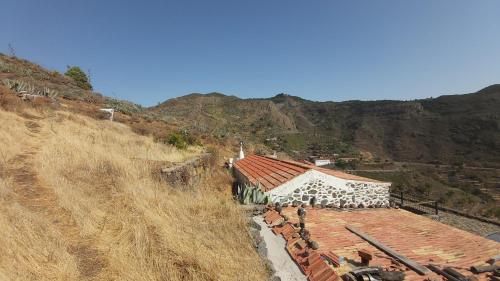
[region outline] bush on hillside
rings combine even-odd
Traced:
[[[500,218],[500,207],[496,206],[486,209],[486,210],[484,214],[487,217],[491,217]]]
[[[167,138],[167,143],[174,146],[179,149],[185,149],[189,146],[202,146],[202,143],[194,136],[187,131],[182,131],[180,132],[175,132],[170,134]]]
[[[168,137],[168,138],[167,142],[172,145],[179,149],[185,149],[187,148],[187,144],[183,137],[178,133],[171,133]]]
[[[81,67],[75,66],[68,66],[68,69],[65,74],[66,76],[70,77],[76,82],[77,86],[85,90],[92,90],[93,88],[89,81],[89,79],[86,73],[79,68]]]
[[[347,161],[340,159],[335,162],[335,166],[340,169],[354,170],[357,169],[359,162],[360,161],[355,160]]]

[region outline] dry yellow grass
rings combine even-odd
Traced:
[[[197,189],[180,191],[153,180],[151,167],[135,158],[176,162],[183,161],[198,154],[199,148],[181,152],[172,147],[156,143],[151,138],[137,135],[122,124],[96,120],[60,111],[31,113],[41,118],[26,118],[0,110],[0,177],[0,250],[0,280],[264,280],[266,276],[265,268],[251,245],[244,220],[237,206],[227,194],[218,190],[229,188],[230,178],[225,172],[216,170],[213,176]]]

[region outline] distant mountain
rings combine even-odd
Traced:
[[[262,142],[268,139],[268,145],[276,149],[291,152],[330,154],[335,153],[353,153],[357,151],[367,151],[382,159],[387,158],[400,161],[459,163],[464,162],[469,165],[500,166],[500,85],[493,85],[471,94],[452,95],[409,101],[382,100],[378,101],[316,102],[284,94],[265,99],[242,99],[217,93],[205,94],[193,94],[169,100],[149,110],[165,119],[174,120],[189,128],[221,137],[231,136]],[[269,141],[277,138],[276,142]]]
[[[422,162],[464,163],[471,165],[500,167],[500,85],[492,85],[472,94],[442,96],[437,98],[408,101],[370,101],[316,102],[285,94],[280,94],[268,99],[242,99],[217,93],[205,94],[193,94],[169,100],[155,107],[145,108],[130,102],[113,99],[79,88],[71,78],[23,59],[0,54],[0,84],[23,83],[36,91],[47,88],[58,93],[60,97],[95,103],[103,107],[110,107],[125,113],[139,113],[152,118],[157,117],[217,138],[231,137],[266,144],[272,149],[300,155],[338,153],[345,156],[370,155],[383,159]]]

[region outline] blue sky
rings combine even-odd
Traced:
[[[76,65],[91,70],[94,88],[105,95],[133,101],[145,105],[152,105],[170,98],[195,92],[206,93],[215,91],[242,97],[270,97],[282,92],[314,100],[341,100],[409,99],[472,92],[500,81],[500,1],[419,0],[411,1],[332,1],[259,0],[245,1],[228,0],[224,1],[107,1],[18,0],[2,1],[0,51],[8,54],[8,43],[12,44],[18,56],[34,61],[50,69],[64,71],[67,65]]]

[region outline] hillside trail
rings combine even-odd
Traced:
[[[35,158],[43,144],[43,140],[48,137],[48,133],[39,122],[40,118],[32,115],[23,115],[26,119],[25,124],[30,133],[28,135],[31,145],[27,147],[24,151],[13,158],[9,163],[7,171],[12,177],[14,182],[14,192],[17,194],[18,202],[27,209],[47,219],[65,239],[67,243],[67,252],[74,256],[76,261],[80,280],[87,280],[98,279],[99,275],[107,265],[107,261],[105,257],[98,248],[92,237],[83,237],[80,233],[79,228],[70,211],[59,205],[58,198],[54,190],[40,179],[39,175],[35,168],[36,164]]]

